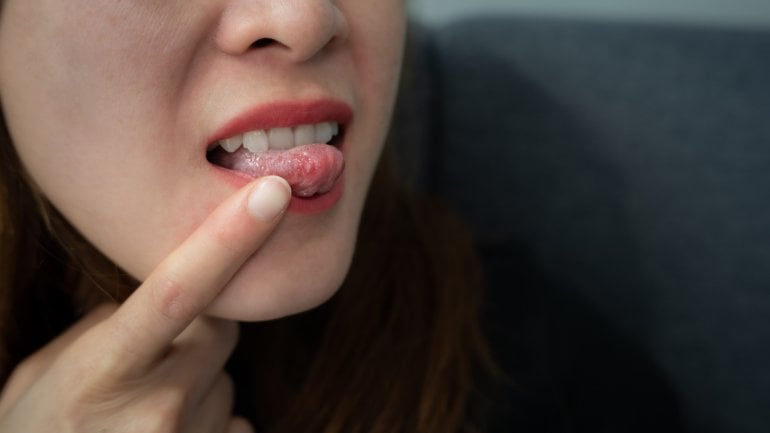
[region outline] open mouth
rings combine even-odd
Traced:
[[[275,175],[285,178],[292,188],[293,196],[308,198],[329,192],[332,188],[344,169],[344,158],[340,148],[344,137],[344,125],[333,121],[310,124],[255,130],[218,140],[210,145],[207,152],[207,160],[214,165],[254,178],[270,175]]]

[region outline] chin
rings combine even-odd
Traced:
[[[335,295],[345,278],[348,269],[326,269],[306,275],[299,275],[288,273],[274,273],[268,276],[261,273],[254,275],[248,267],[238,272],[225,289],[206,311],[209,316],[230,320],[245,322],[255,322],[273,320],[310,310],[324,303]]]
[[[301,264],[301,270],[291,269],[282,255],[269,255],[269,249],[263,250],[264,254],[257,253],[246,262],[206,311],[208,315],[222,319],[249,322],[267,321],[300,313],[317,307],[333,297],[347,276],[352,258],[353,246],[351,241],[348,245],[334,245],[338,248],[321,248],[305,245],[288,259],[290,263]],[[320,253],[323,251],[336,251],[336,254]]]
[[[345,195],[333,209],[318,215],[302,215],[289,212],[267,241],[253,256],[248,259],[206,311],[208,315],[228,320],[255,322],[272,320],[304,312],[319,306],[334,296],[342,285],[350,268],[356,245],[361,214],[369,179],[363,183],[346,185]]]

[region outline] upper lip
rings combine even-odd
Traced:
[[[347,103],[333,99],[318,99],[320,100],[275,102],[261,105],[246,110],[223,125],[206,141],[209,148],[220,140],[255,130],[289,127],[326,122],[336,122],[341,125],[349,123],[353,115],[352,110]]]

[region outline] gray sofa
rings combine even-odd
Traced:
[[[428,143],[420,147],[400,145],[402,174],[423,189],[452,203],[467,220],[483,250],[513,243],[523,246],[527,260],[547,279],[563,285],[624,337],[637,344],[662,371],[676,393],[688,432],[770,432],[770,31],[511,17],[478,17],[435,28],[412,28],[417,54],[408,71],[413,101],[401,107],[398,122],[408,125],[395,143]]]

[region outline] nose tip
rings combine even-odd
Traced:
[[[220,50],[231,55],[239,55],[255,50],[277,49],[294,61],[304,61],[312,58],[327,47],[347,39],[349,28],[345,17],[338,7],[330,0],[285,0],[280,2],[264,0],[250,1],[243,0],[225,10],[222,15],[215,39]]]

